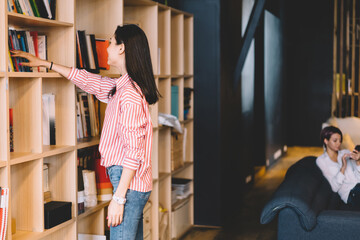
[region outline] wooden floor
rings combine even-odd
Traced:
[[[311,155],[318,156],[323,153],[323,149],[320,147],[289,147],[287,153],[268,169],[263,176],[256,181],[253,187],[244,197],[245,206],[234,221],[234,226],[229,226],[225,229],[217,228],[219,229],[199,227],[195,227],[188,232],[181,240],[275,240],[277,236],[277,224],[275,220],[270,223],[262,226],[259,221],[262,209],[273,193],[282,181],[288,168],[294,163],[303,157]]]

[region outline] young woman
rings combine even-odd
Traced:
[[[113,198],[108,206],[108,225],[110,229],[110,239],[115,240],[143,239],[142,211],[149,198],[152,188],[151,150],[152,140],[152,124],[149,111],[149,105],[157,102],[160,95],[157,89],[154,78],[148,43],[145,33],[135,25],[118,26],[107,50],[108,54],[108,64],[117,68],[120,74],[119,78],[114,79],[90,73],[85,70],[67,67],[40,59],[28,53],[19,51],[12,51],[12,56],[25,58],[29,61],[21,64],[32,67],[43,66],[55,71],[67,78],[80,88],[89,93],[94,95],[101,101],[107,103],[99,150],[101,154],[101,165],[105,166],[114,190]]]
[[[321,170],[323,174],[330,184],[333,191],[338,193],[343,201],[349,205],[352,209],[360,209],[360,183],[360,159],[360,154],[356,149],[352,152],[346,149],[340,151],[340,147],[342,142],[342,132],[337,128],[332,125],[321,130],[320,137],[324,147],[324,153],[316,159],[316,163]]]

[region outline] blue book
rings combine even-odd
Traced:
[[[175,85],[173,86],[171,86],[171,115],[173,115],[179,118],[179,87]]]

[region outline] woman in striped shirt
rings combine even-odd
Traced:
[[[85,70],[67,67],[40,59],[28,53],[19,51],[12,51],[12,56],[25,58],[29,61],[21,64],[30,67],[44,66],[59,73],[70,80],[80,88],[96,97],[107,104],[99,147],[101,155],[101,165],[105,166],[114,190],[113,198],[108,207],[108,225],[110,229],[110,236],[111,240],[126,239],[143,239],[142,212],[152,189],[151,149],[152,141],[152,124],[149,111],[149,104],[155,104],[158,100],[160,95],[155,83],[147,38],[144,32],[137,25],[131,25],[118,26],[110,42],[108,49],[108,64],[118,69],[120,74],[119,78],[114,79],[90,73]]]

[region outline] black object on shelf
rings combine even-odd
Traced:
[[[72,203],[70,202],[52,201],[45,204],[44,205],[44,211],[45,229],[49,229],[55,226],[67,221],[71,219],[71,209]]]

